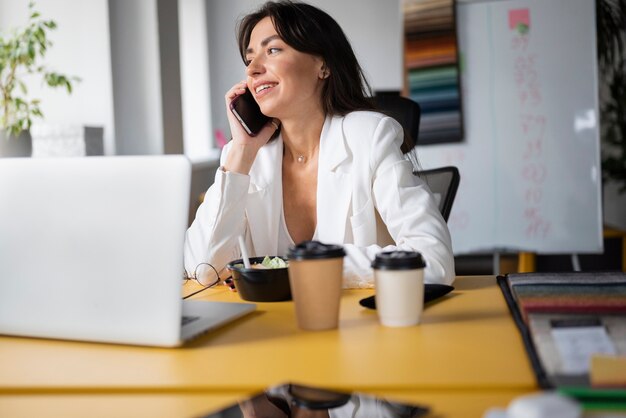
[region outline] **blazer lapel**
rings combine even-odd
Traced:
[[[320,241],[328,243],[343,243],[346,232],[346,225],[348,220],[351,200],[351,186],[350,163],[352,158],[346,145],[342,127],[343,117],[333,117],[327,116],[321,135],[318,168],[317,204],[317,237]]]
[[[280,137],[261,148],[254,163],[250,174],[254,182],[250,186],[246,207],[246,212],[253,253],[260,256],[277,254],[278,228],[282,207],[282,163],[283,143]]]

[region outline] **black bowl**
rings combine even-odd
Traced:
[[[288,272],[288,268],[263,269],[247,268],[243,267],[243,262],[241,258],[228,263],[227,268],[232,272],[233,282],[241,298],[246,301],[265,302],[287,301],[291,299],[291,293]],[[252,265],[263,262],[264,257],[253,257],[249,259]]]

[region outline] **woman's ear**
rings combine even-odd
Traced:
[[[328,68],[325,63],[323,63],[320,69],[318,77],[321,79],[325,79],[329,77],[330,76],[330,72]]]

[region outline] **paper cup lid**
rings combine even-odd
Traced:
[[[290,248],[288,254],[288,258],[292,260],[320,259],[333,258],[345,257],[345,252],[342,246],[338,245],[324,244],[317,241],[304,241]]]
[[[383,270],[403,270],[424,268],[426,264],[422,256],[419,252],[409,251],[389,251],[387,252],[382,252],[376,255],[375,259],[372,263],[372,268]]]

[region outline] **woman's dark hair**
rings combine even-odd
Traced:
[[[246,53],[254,27],[265,17],[269,17],[280,38],[290,46],[300,52],[320,57],[330,73],[322,89],[322,104],[325,114],[342,115],[358,110],[377,110],[370,97],[371,90],[363,71],[344,32],[336,21],[325,12],[309,4],[285,0],[265,2],[256,12],[247,15],[240,21],[237,29],[239,50],[244,63],[246,62]],[[412,139],[406,135],[402,149],[406,153],[414,147]]]

